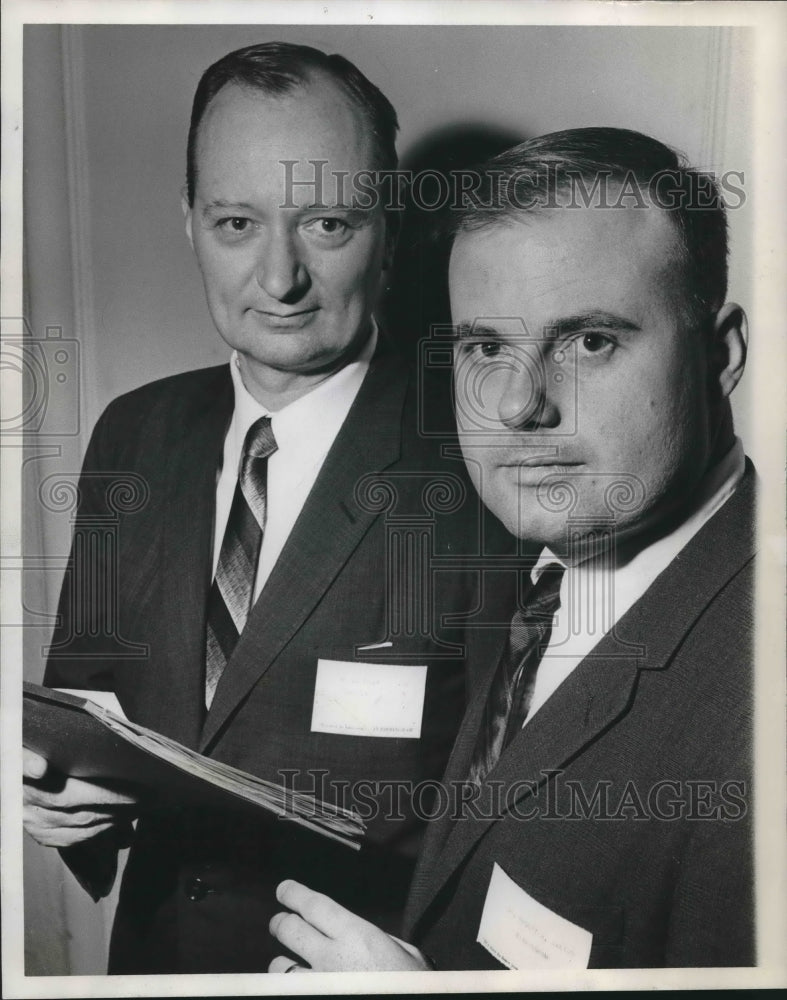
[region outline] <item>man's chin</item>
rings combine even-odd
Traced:
[[[489,504],[490,508],[510,533],[532,547],[539,550],[546,547],[556,554],[570,561],[582,560],[602,552],[628,545],[631,539],[639,540],[643,533],[643,525],[636,522],[596,515],[592,512],[583,513],[581,507],[568,511],[549,511],[537,500],[528,497],[528,502],[503,508],[499,505]]]
[[[499,518],[510,533],[524,542],[539,548],[548,547],[554,551],[563,550],[567,537],[567,525],[565,517],[547,514],[543,509],[528,505],[524,506],[515,511],[501,511],[489,506],[493,513]]]
[[[256,344],[249,350],[236,348],[239,356],[241,371],[245,376],[247,372],[253,377],[262,373],[268,373],[276,377],[287,376],[311,378],[327,377],[341,369],[359,353],[358,349],[339,346],[327,351],[323,343],[316,343],[302,335],[298,338],[295,334],[279,335],[266,339],[264,345]]]

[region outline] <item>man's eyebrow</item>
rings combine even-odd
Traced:
[[[230,201],[223,199],[216,199],[206,203],[203,207],[201,214],[206,216],[216,211],[232,211],[236,213],[243,212],[254,212],[255,208],[251,203]]]
[[[593,311],[559,318],[546,325],[543,329],[543,338],[553,338],[559,336],[564,336],[588,330],[606,330],[622,332],[636,332],[642,330],[639,325],[624,317],[607,311]]]
[[[606,311],[598,310],[559,318],[546,324],[537,336],[530,335],[521,318],[511,316],[508,321],[514,323],[516,331],[515,339],[553,339],[589,330],[605,330],[621,332],[636,332],[641,330],[640,326],[625,317]],[[512,328],[505,323],[473,320],[466,320],[454,325],[453,334],[457,339],[511,338]]]
[[[489,337],[490,338],[500,337],[501,333],[499,329],[495,327],[473,321],[463,321],[453,325],[453,336],[460,339]]]
[[[298,211],[308,212],[312,212],[338,210],[347,210],[353,207],[346,202],[337,202],[332,203],[322,202],[316,202],[306,205],[298,206]]]
[[[243,213],[256,214],[259,210],[254,204],[243,201],[234,201],[218,198],[205,203],[200,214],[205,217],[221,212],[236,215]],[[310,205],[297,207],[297,211],[304,214],[336,212],[351,215],[358,218],[366,218],[372,215],[372,210],[342,203],[331,205],[319,202]]]
[[[303,214],[338,213],[345,215],[354,219],[370,219],[374,214],[374,209],[356,206],[346,202],[338,202],[333,204],[319,203],[298,207],[298,212]]]

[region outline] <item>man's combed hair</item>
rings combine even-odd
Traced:
[[[635,131],[608,127],[563,130],[528,140],[494,157],[478,168],[482,182],[475,197],[467,200],[450,218],[451,235],[512,221],[526,212],[544,212],[592,207],[646,207],[654,204],[668,213],[680,237],[683,263],[686,268],[692,317],[698,321],[720,307],[726,299],[728,242],[726,212],[718,186],[712,175],[692,169],[681,155],[657,140]]]
[[[252,88],[270,95],[283,95],[308,82],[317,73],[325,73],[339,85],[364,115],[375,144],[377,170],[395,170],[398,162],[395,145],[398,123],[395,109],[379,89],[373,84],[348,60],[337,54],[329,55],[313,47],[280,42],[268,42],[245,47],[227,54],[207,69],[199,82],[193,102],[187,148],[187,196],[189,205],[193,205],[196,180],[196,146],[199,126],[211,101],[224,86],[231,84]]]

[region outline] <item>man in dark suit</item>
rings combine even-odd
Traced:
[[[483,500],[513,534],[540,547],[538,559],[487,573],[469,639],[470,702],[444,778],[444,807],[427,832],[408,903],[402,944],[293,881],[281,885],[278,898],[292,911],[274,916],[272,931],[313,968],[494,969],[750,965],[754,963],[751,752],[754,513],[755,475],[733,430],[729,398],[743,371],[746,352],[745,316],[727,297],[726,222],[718,187],[660,143],[639,133],[603,128],[556,133],[524,143],[489,162],[488,187],[457,219],[449,278],[456,342],[454,357],[457,417],[465,460]]]
[[[399,922],[423,824],[402,789],[441,775],[462,712],[463,682],[457,642],[441,628],[443,614],[466,603],[461,573],[431,574],[428,561],[440,553],[450,561],[477,529],[461,460],[444,461],[434,440],[419,435],[417,381],[374,323],[373,308],[394,241],[396,222],[380,199],[368,199],[370,177],[395,166],[396,114],[387,99],[348,61],[303,47],[273,43],[233,52],[207,70],[196,92],[189,136],[185,218],[216,327],[233,350],[232,364],[164,379],[114,400],[98,422],[85,459],[74,543],[45,679],[50,686],[112,690],[129,718],[235,767],[341,805],[358,807],[369,820],[365,844],[356,852],[275,818],[138,799],[138,793],[54,774],[40,757],[26,755],[25,826],[39,842],[61,848],[71,868],[97,898],[111,885],[118,846],[132,841],[110,947],[111,973],[264,971],[278,946],[267,934],[279,880],[300,875],[390,928]],[[348,180],[365,175],[366,200],[355,199]],[[101,644],[109,633],[116,640],[114,656]],[[99,527],[117,526],[106,543]]]

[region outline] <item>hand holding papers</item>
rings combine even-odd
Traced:
[[[71,778],[110,782],[130,782],[143,787],[147,793],[162,793],[170,800],[226,807],[262,809],[297,823],[358,850],[364,831],[364,823],[356,813],[262,779],[202,755],[156,732],[124,719],[86,699],[25,682],[24,687],[24,742],[26,747],[44,757],[51,765]]]
[[[70,777],[51,768],[45,758],[25,747],[23,760],[24,792],[24,821],[27,832],[37,841],[46,846],[64,848],[90,840],[98,835],[127,825],[136,814],[138,795],[97,782]]]

